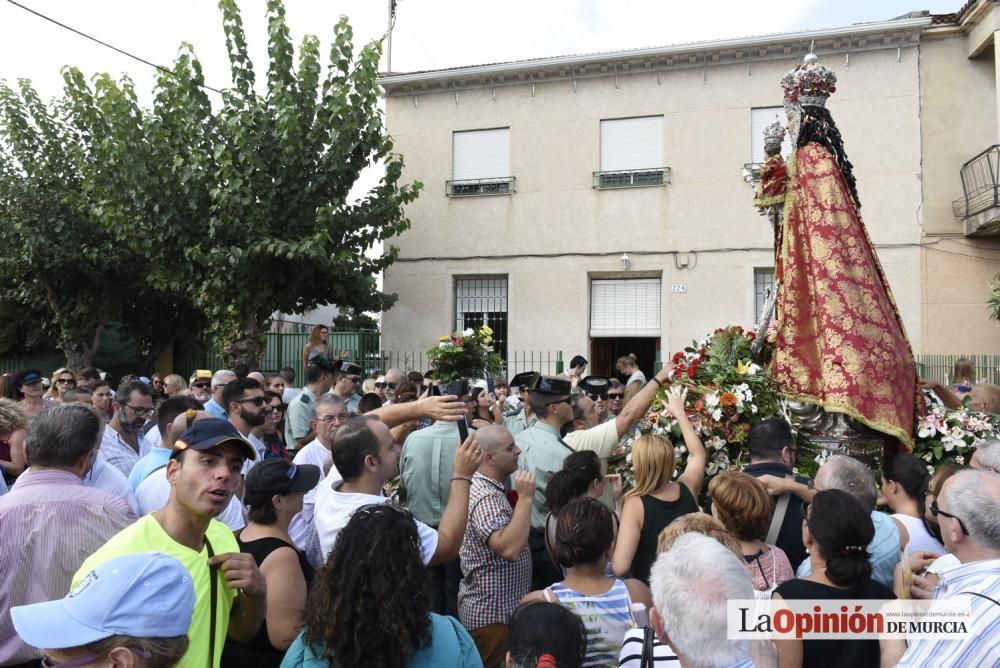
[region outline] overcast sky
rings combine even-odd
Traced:
[[[709,2],[670,0],[507,0],[498,3],[481,0],[398,0],[397,20],[393,34],[393,71],[411,71],[539,57],[642,47],[837,26],[889,19],[916,10],[944,13],[956,11],[965,0],[754,0],[716,0]],[[229,86],[229,73],[220,13],[214,0],[17,0],[31,8],[153,62],[169,65],[183,40],[192,43],[204,67],[207,84],[219,88]],[[44,98],[61,93],[60,67],[72,63],[88,74],[96,72],[127,73],[135,80],[142,103],[150,101],[155,70],[47,22],[4,0],[0,0],[0,79],[30,78]],[[386,30],[388,0],[285,0],[289,23],[296,45],[307,32],[320,37],[325,55],[333,26],[341,14],[350,17],[357,40],[379,39]],[[261,73],[266,69],[265,0],[239,0],[252,57]]]

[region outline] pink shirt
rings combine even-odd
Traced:
[[[61,598],[68,592],[72,577],[87,557],[118,532],[136,519],[135,514],[123,500],[104,491],[83,486],[80,478],[66,470],[31,470],[21,475],[16,489],[0,498],[0,665],[21,663],[40,658],[41,652],[21,641],[14,631],[9,611],[11,607]]]

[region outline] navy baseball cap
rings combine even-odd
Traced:
[[[17,388],[37,382],[41,381],[44,379],[40,371],[36,369],[25,369],[18,373],[14,381],[16,389]]]
[[[308,464],[297,465],[284,459],[275,458],[265,460],[255,465],[248,473],[245,482],[244,502],[251,507],[259,506],[275,495],[310,491],[318,484],[320,477],[320,467]]]
[[[238,447],[246,459],[255,460],[257,456],[256,450],[238,431],[228,420],[217,418],[207,418],[197,421],[175,442],[171,457],[176,457],[187,448],[202,451],[221,445],[230,444]]]

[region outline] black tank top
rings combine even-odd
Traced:
[[[676,518],[690,513],[699,512],[698,505],[687,486],[679,482],[680,492],[679,498],[674,501],[664,501],[649,495],[639,497],[643,506],[643,525],[635,555],[633,559],[630,576],[648,584],[651,566],[657,557],[657,543],[660,532]]]
[[[259,631],[249,643],[245,644],[227,640],[225,645],[221,664],[221,668],[246,668],[250,666],[262,668],[279,668],[285,653],[273,647],[268,639],[266,619]],[[237,536],[240,551],[252,555],[258,568],[271,553],[280,548],[289,547],[295,549],[307,586],[311,583],[315,572],[303,553],[292,544],[278,538],[266,537],[246,542]]]

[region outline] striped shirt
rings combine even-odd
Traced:
[[[139,452],[123,439],[119,434],[109,423],[104,430],[100,447],[100,456],[109,464],[117,468],[127,480],[132,469],[139,460],[140,456]],[[141,438],[136,434],[137,439]]]
[[[73,575],[87,557],[104,544],[107,540],[136,519],[131,509],[120,499],[100,490],[85,487],[79,477],[67,470],[30,470],[21,475],[16,489],[0,498],[0,601],[0,665],[14,664],[40,658],[41,652],[21,641],[14,630],[9,612],[11,607],[62,598],[68,592]]]
[[[560,603],[579,617],[583,623],[587,633],[587,649],[582,668],[600,668],[617,665],[626,633],[635,626],[630,606],[631,602],[625,582],[617,578],[608,592],[598,595],[585,595],[569,588],[558,582],[543,592],[546,600]],[[559,601],[552,601],[550,593],[555,595]]]
[[[1000,558],[967,563],[950,569],[941,574],[941,580],[934,596],[935,600],[952,599],[967,601],[971,611],[969,629],[970,637],[966,640],[945,640],[917,639],[910,641],[908,649],[896,666],[902,668],[956,666],[1000,666],[1000,645],[997,641],[1000,633]]]
[[[633,628],[626,633],[618,664],[619,668],[640,668],[644,641],[645,628]],[[662,643],[654,635],[653,642],[653,660],[652,665],[658,668],[680,668],[679,658],[669,645]]]
[[[458,591],[458,611],[461,622],[468,629],[475,629],[494,624],[507,624],[524,595],[530,591],[531,579],[531,552],[526,543],[516,561],[507,561],[491,549],[488,542],[493,533],[509,525],[513,517],[513,512],[502,484],[477,472],[473,477],[470,493],[468,522],[460,553],[461,568],[464,575]],[[531,499],[525,498],[522,503],[530,503]]]

